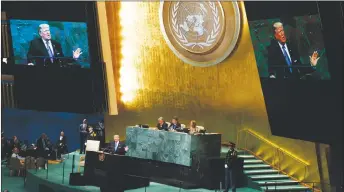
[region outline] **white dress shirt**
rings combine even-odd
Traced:
[[[22,157],[15,153],[12,153],[11,158],[17,158],[21,160],[26,158]]]

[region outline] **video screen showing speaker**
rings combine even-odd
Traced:
[[[24,20],[12,19],[10,22],[11,40],[13,49],[14,63],[20,65],[47,66],[78,66],[82,68],[90,68],[90,58],[88,41],[87,24],[86,22],[75,22],[55,21],[33,20]]]
[[[274,79],[313,80],[330,80],[330,74],[328,68],[328,62],[322,33],[321,20],[319,14],[313,15],[298,16],[279,18],[272,18],[249,21],[250,34],[254,48],[255,55],[259,73],[261,78]]]

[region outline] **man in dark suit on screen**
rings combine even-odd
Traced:
[[[310,60],[308,65],[305,64],[303,65],[300,60],[300,56],[295,45],[288,41],[285,35],[283,24],[279,22],[275,22],[273,25],[273,32],[275,37],[271,42],[270,46],[268,48],[268,62],[269,78],[276,78],[281,79],[285,78],[292,79],[298,79],[303,78],[312,73],[316,71],[316,66],[319,59],[317,51],[313,52],[312,56],[309,56]],[[316,78],[316,75],[311,74]],[[306,67],[300,67],[301,65]]]
[[[73,53],[73,58],[67,59],[62,59],[59,57],[64,57],[63,51],[60,43],[56,41],[51,39],[51,37],[50,28],[48,24],[40,24],[38,30],[38,32],[40,36],[40,38],[35,39],[30,42],[29,50],[27,54],[28,65],[46,66],[51,65],[57,65],[62,61],[66,62],[70,61],[74,61],[78,59],[82,53],[80,48],[76,49]]]

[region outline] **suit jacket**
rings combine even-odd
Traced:
[[[226,153],[225,163],[229,168],[233,168],[235,165],[237,158],[237,152],[234,148],[234,150],[228,150],[227,155]]]
[[[112,153],[120,155],[125,155],[126,152],[125,149],[126,146],[124,142],[119,141],[117,148],[117,150],[115,147],[116,145],[114,141],[113,141],[109,143],[108,150]]]
[[[44,139],[45,146],[43,143],[43,139],[40,137],[37,141],[37,150],[36,148],[37,152],[41,155],[44,155],[46,150],[44,149],[46,148],[50,148],[50,141],[48,139]]]
[[[167,131],[168,129],[168,125],[165,121],[161,126],[158,122],[157,127],[159,130],[163,130]]]
[[[21,144],[20,140],[17,139],[16,143],[13,139],[10,141],[10,144],[11,150],[16,147],[17,148],[20,150],[21,148]]]
[[[268,65],[269,75],[274,75],[274,76],[279,79],[288,78],[300,79],[299,78],[309,73],[311,73],[315,71],[315,69],[308,63],[307,67],[294,67],[292,68],[292,72],[290,72],[290,68],[282,67],[276,67],[279,66],[288,66],[280,46],[279,45],[278,40],[277,42],[274,38],[271,42],[270,46],[268,48]],[[296,65],[303,65],[300,60],[300,56],[297,50],[297,48],[294,44],[290,42],[286,42],[287,47],[291,58],[291,66]]]
[[[84,128],[83,124],[80,124],[79,127],[79,131],[81,139],[86,139],[88,135],[88,123]]]
[[[63,136],[61,141],[59,136],[58,140],[56,144],[57,146],[58,147],[63,147],[67,146],[67,140],[66,136]]]
[[[181,130],[181,125],[182,124],[178,123],[175,125],[171,123],[169,127],[169,129],[180,130]]]
[[[62,58],[57,59],[53,59],[53,63],[52,63],[47,49],[42,39],[43,38],[39,38],[32,40],[30,43],[29,50],[27,54],[27,57],[28,63],[33,63],[37,66],[45,66],[54,65],[58,66],[63,62],[69,62],[74,60],[72,58],[60,59]],[[54,40],[51,40],[51,45],[52,43],[54,57],[64,57],[63,51],[61,45],[61,44]],[[36,58],[38,57],[47,57],[45,58]]]

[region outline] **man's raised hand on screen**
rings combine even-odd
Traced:
[[[320,58],[319,56],[318,58],[318,52],[316,51],[314,51],[312,55],[313,56],[309,56],[310,60],[310,64],[314,67],[316,66],[318,61]]]
[[[80,48],[79,48],[74,51],[73,52],[73,57],[74,59],[78,59],[82,53]]]

